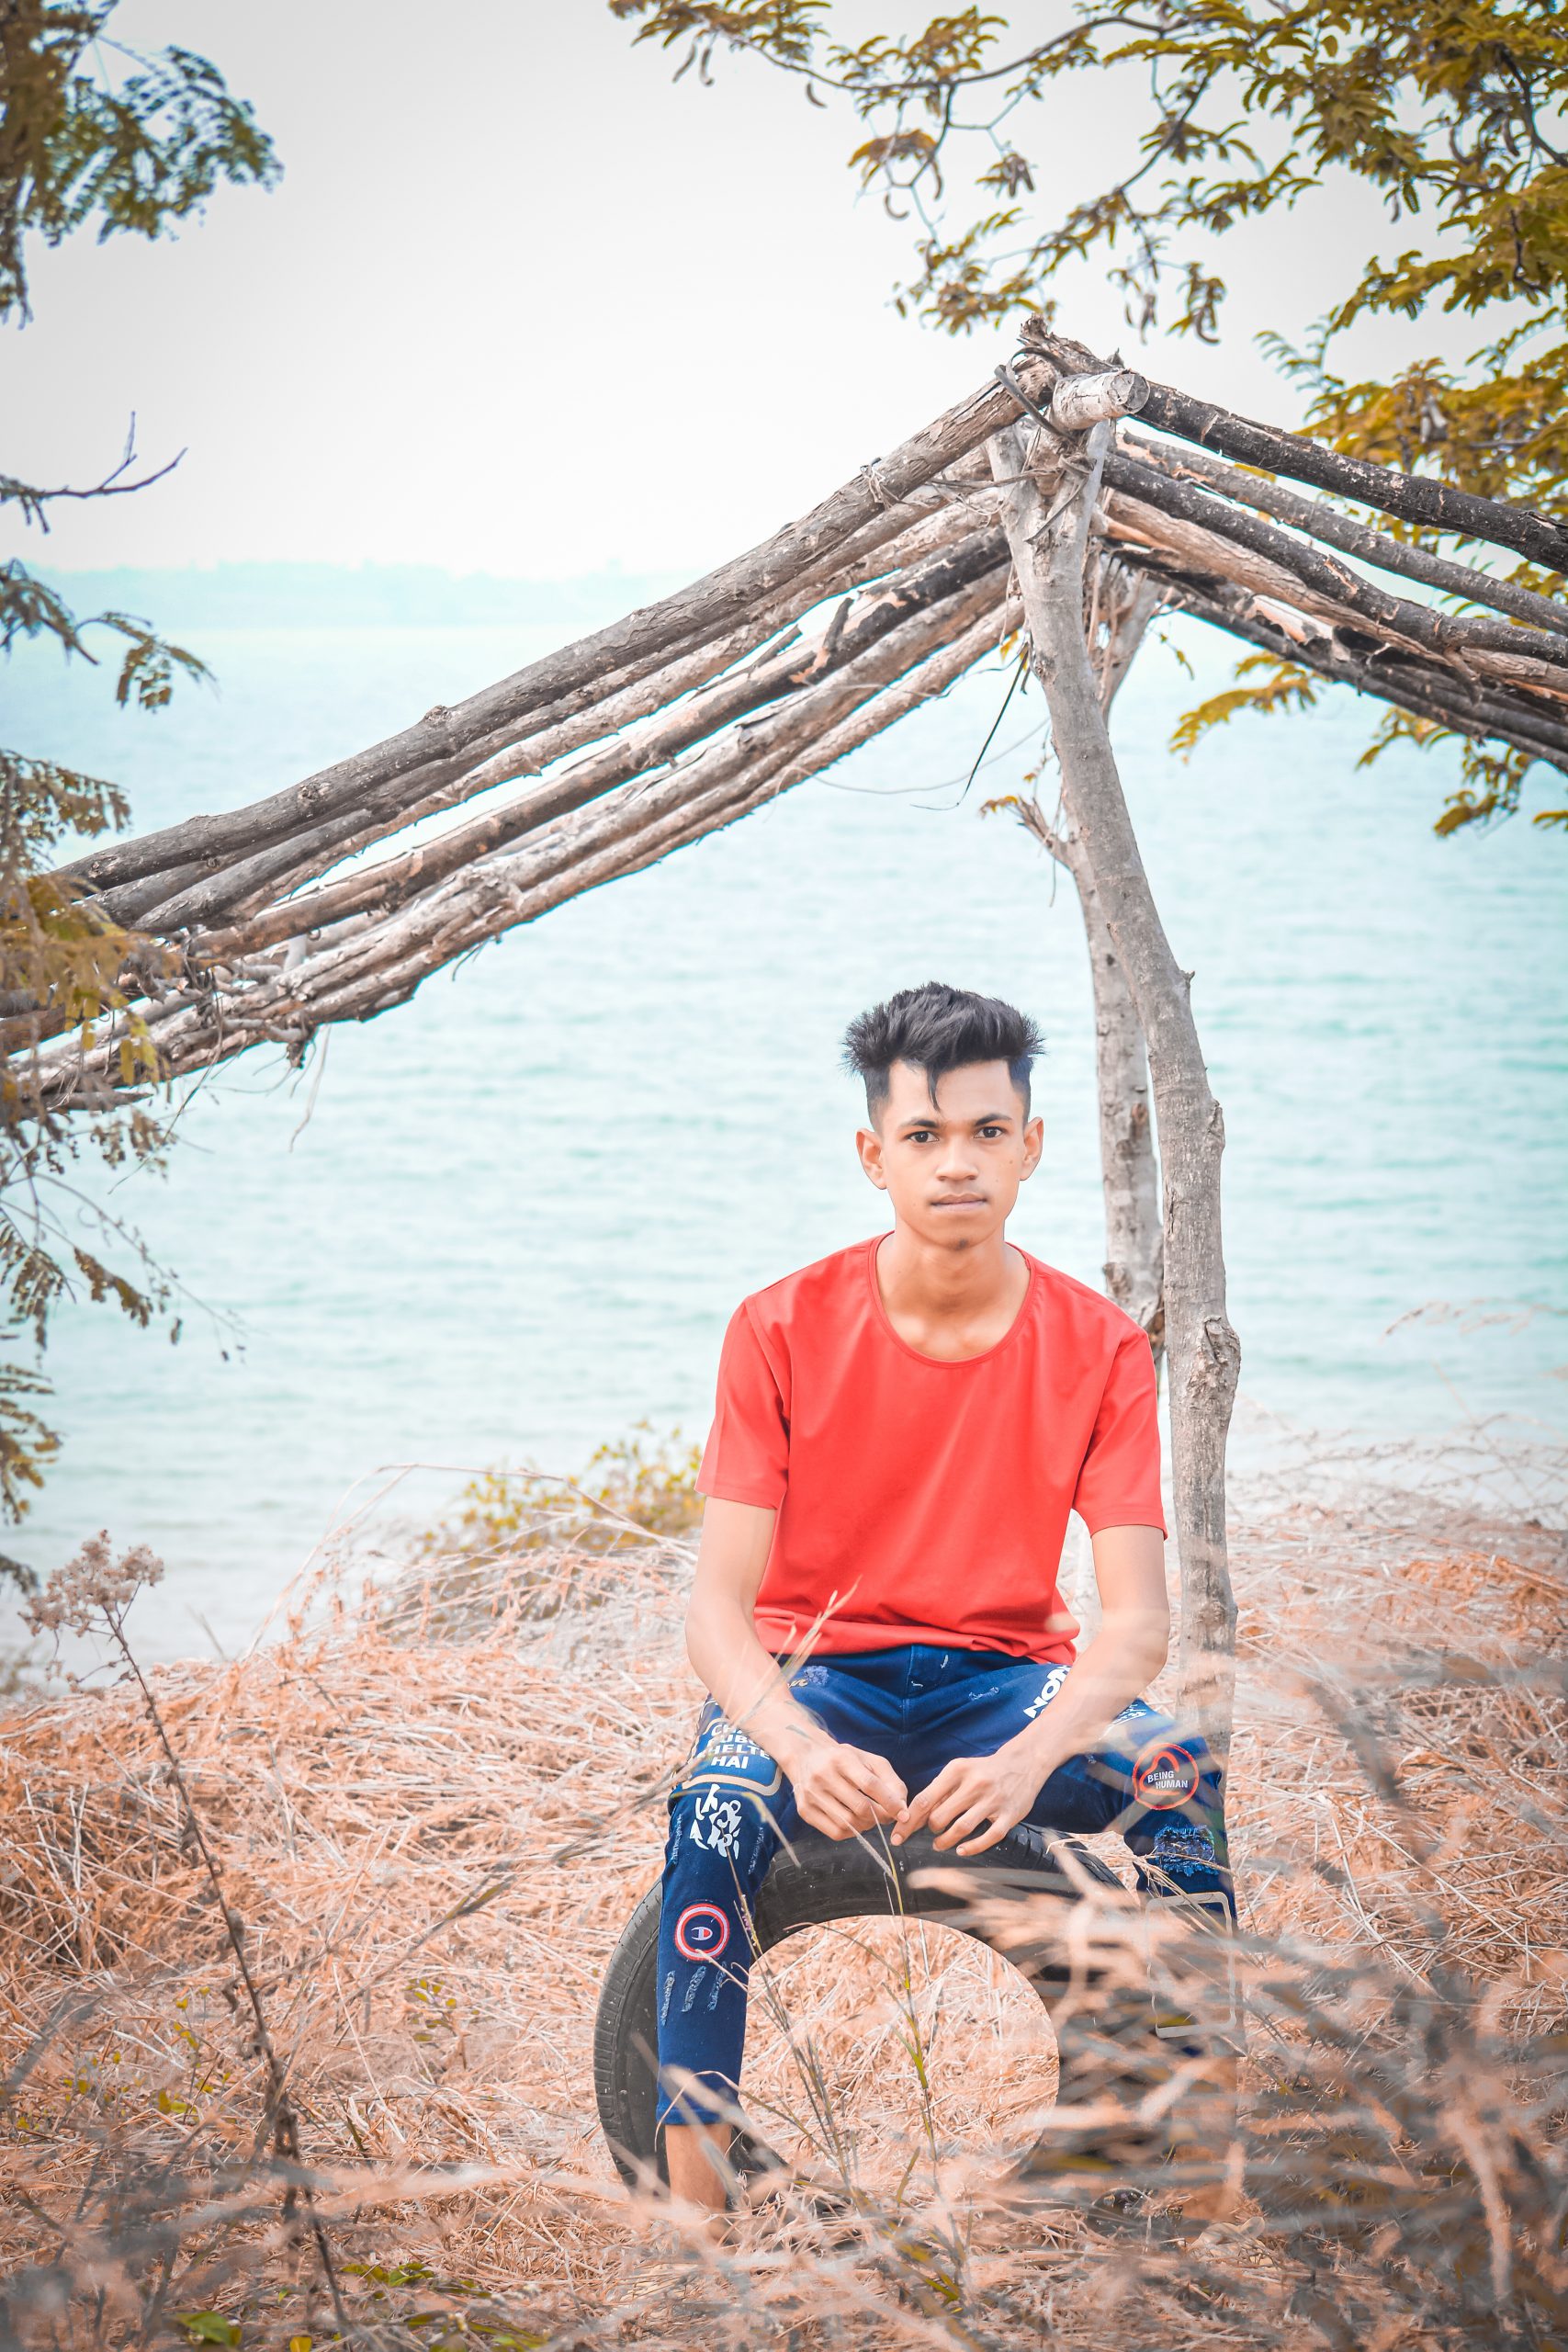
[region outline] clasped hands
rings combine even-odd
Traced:
[[[837,1841],[890,1823],[890,1843],[900,1846],[916,1829],[930,1826],[935,1848],[966,1856],[985,1851],[1026,1818],[1054,1765],[1026,1734],[987,1756],[952,1758],[913,1799],[885,1758],[850,1745],[823,1738],[803,1739],[782,1762],[792,1784],[798,1811],[805,1821]]]

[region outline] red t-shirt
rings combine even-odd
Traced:
[[[995,1650],[1043,1662],[1071,1662],[1077,1628],[1059,1597],[1058,1572],[1069,1510],[1077,1510],[1090,1532],[1128,1523],[1163,1528],[1155,1366],[1145,1334],[1105,1296],[1025,1253],[1030,1290],[1007,1336],[981,1355],[953,1363],[924,1356],[897,1336],[882,1303],[874,1267],[880,1235],[835,1253],[744,1300],[729,1323],[720,1360],[716,1409],[697,1482],[704,1495],[779,1510],[754,1619],[765,1647],[790,1651],[827,1612],[812,1647],[823,1655],[918,1643]]]

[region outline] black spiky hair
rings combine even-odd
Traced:
[[[891,1066],[905,1061],[925,1072],[934,1102],[937,1082],[949,1069],[1002,1059],[1029,1114],[1032,1060],[1043,1051],[1043,1040],[1034,1020],[1005,1001],[933,981],[900,991],[852,1020],[844,1035],[842,1058],[847,1070],[864,1080],[868,1115],[874,1125],[887,1098]]]

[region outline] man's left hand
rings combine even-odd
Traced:
[[[983,1852],[1027,1817],[1051,1769],[1033,1747],[1010,1742],[990,1756],[951,1759],[930,1784],[906,1804],[892,1827],[891,1843],[900,1845],[914,1830],[930,1826],[937,1850],[954,1849],[964,1856]]]

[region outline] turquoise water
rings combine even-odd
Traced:
[[[976,679],[835,774],[649,873],[589,895],[427,984],[412,1006],[332,1037],[324,1068],[292,1076],[270,1057],[230,1066],[186,1109],[166,1182],[136,1174],[110,1194],[191,1294],[176,1349],[99,1310],[66,1309],[50,1350],[66,1450],[17,1548],[47,1568],[97,1526],[162,1550],[171,1568],[142,1635],[157,1650],[241,1640],[338,1515],[375,1491],[381,1464],[431,1464],[400,1489],[400,1508],[427,1520],[468,1469],[500,1461],[574,1468],[597,1441],[645,1419],[701,1433],[722,1324],[739,1295],[884,1221],[850,1147],[858,1106],[835,1061],[844,1020],[874,996],[933,975],[1014,997],[1041,1015],[1052,1043],[1038,1083],[1048,1148],[1014,1227],[1025,1245],[1091,1281],[1100,1256],[1088,980],[1076,902],[1010,819],[978,814],[1032,759],[1021,748],[953,804],[999,697],[995,676]],[[1125,780],[1156,890],[1193,997],[1227,1125],[1227,1257],[1251,1413],[1373,1440],[1502,1414],[1562,1420],[1568,1325],[1550,1312],[1465,1333],[1450,1321],[1389,1326],[1427,1305],[1564,1306],[1568,845],[1520,825],[1445,844],[1428,831],[1447,770],[1411,753],[1356,774],[1370,716],[1348,696],[1308,718],[1232,729],[1182,766],[1163,747],[1193,687],[1152,647],[1117,706]],[[250,799],[500,674],[571,629],[399,629],[204,633],[223,692],[137,721],[40,662],[10,678],[8,737],[128,781],[139,827]],[[1208,688],[1228,672],[1225,650],[1194,626],[1184,639]],[[998,742],[1021,735],[1031,713],[1015,700]]]

